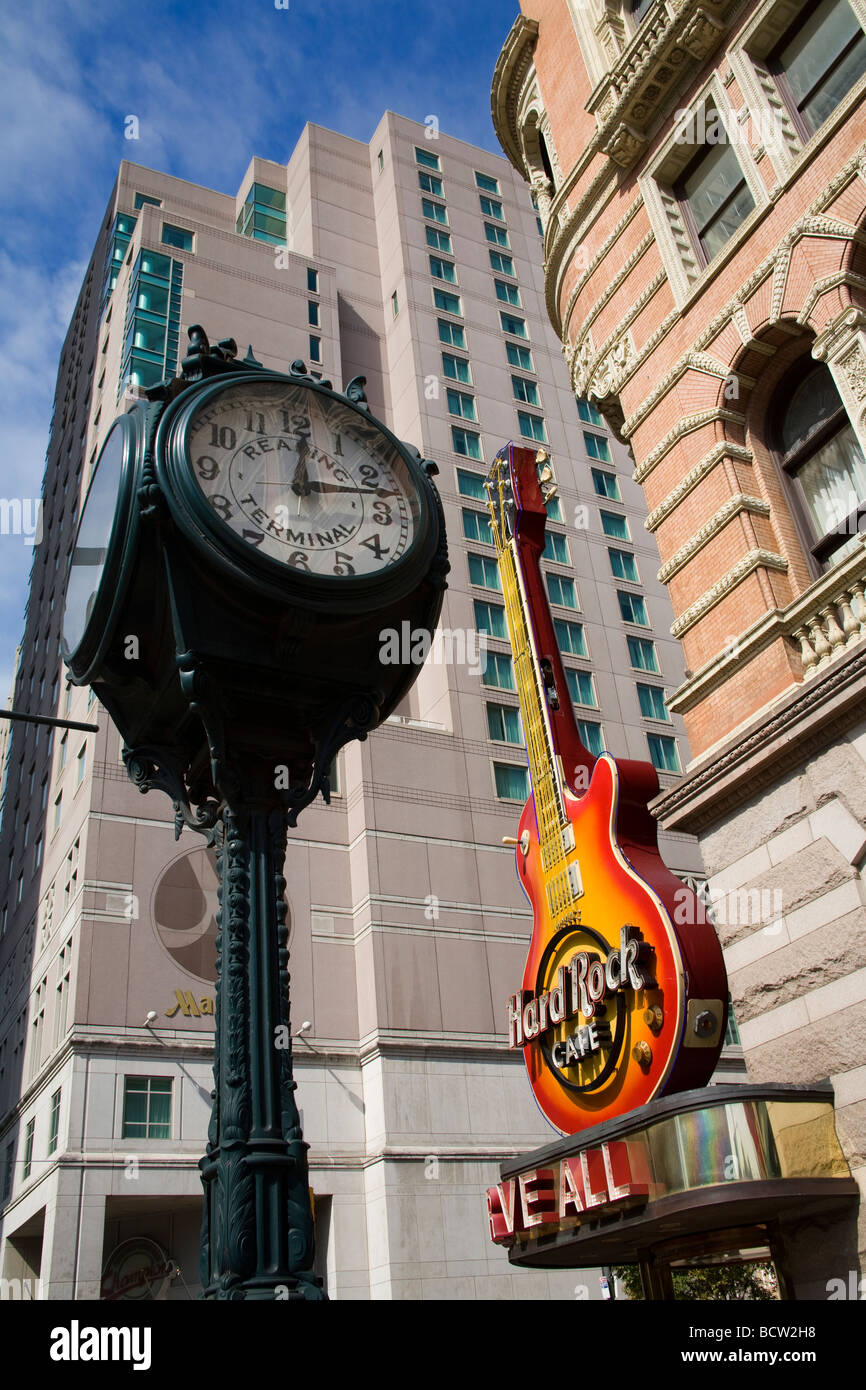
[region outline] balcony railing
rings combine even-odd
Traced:
[[[788,633],[791,640],[799,644],[804,680],[812,678],[865,639],[866,631],[866,536],[861,536],[857,550],[810,588],[799,602],[789,608],[786,614]]]

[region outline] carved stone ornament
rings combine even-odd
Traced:
[[[622,122],[616,128],[604,151],[622,168],[627,169],[637,160],[646,148],[648,139],[626,122]]]
[[[539,215],[544,226],[546,227],[550,214],[550,210],[554,195],[554,187],[543,171],[537,170],[532,173],[530,186],[536,199]]]
[[[621,379],[626,375],[636,355],[634,344],[631,335],[627,333],[621,338],[607,355],[593,377],[591,387],[591,394],[600,399],[617,393]]]
[[[711,53],[718,43],[724,30],[724,26],[710,16],[703,10],[699,9],[688,23],[682,34],[682,44],[695,59],[701,62]]]
[[[839,358],[839,367],[847,377],[851,390],[858,401],[866,400],[866,360],[861,343],[857,341],[849,350],[844,357]]]

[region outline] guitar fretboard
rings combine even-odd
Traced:
[[[534,791],[544,872],[549,872],[564,860],[563,830],[568,826],[558,765],[552,740],[540,667],[534,646],[515,539],[503,544],[497,536],[498,559],[510,641],[527,746],[531,782]]]

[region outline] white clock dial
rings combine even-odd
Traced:
[[[259,381],[234,385],[215,396],[192,417],[187,435],[187,448],[194,478],[215,514],[251,546],[301,572],[339,578],[377,574],[404,557],[416,535],[420,516],[417,492],[402,455],[380,430],[349,407],[306,387]]]

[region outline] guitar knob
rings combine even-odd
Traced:
[[[644,1020],[647,1025],[654,1033],[658,1033],[661,1029],[664,1017],[662,1009],[658,1004],[647,1009],[644,1014]]]
[[[522,853],[525,859],[528,853],[530,842],[530,835],[528,831],[524,830],[518,839],[513,837],[507,836],[502,837],[502,844],[507,846],[520,847]]]
[[[644,1041],[640,1041],[634,1047],[632,1051],[633,1058],[640,1066],[645,1068],[649,1066],[652,1060],[652,1050],[648,1043]]]

